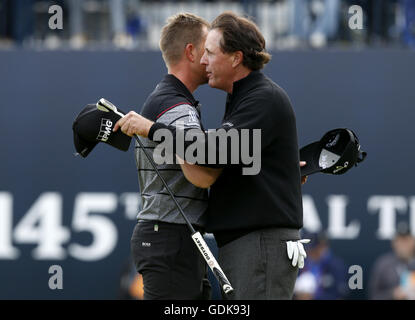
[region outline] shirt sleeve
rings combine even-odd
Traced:
[[[185,128],[193,128],[200,129],[201,127],[200,122],[200,118],[197,112],[195,107],[187,104],[182,104],[171,109],[165,112],[157,118],[156,123],[160,123],[169,126],[176,126],[178,125]]]

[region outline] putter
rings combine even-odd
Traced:
[[[200,232],[196,231],[191,224],[180,205],[177,201],[173,193],[167,184],[157,168],[157,166],[151,156],[144,147],[141,141],[137,135],[134,135],[135,138],[156,172],[177,208],[184,219],[191,233],[191,236],[201,254],[217,279],[222,289],[225,294],[229,294],[233,292],[233,289],[230,283],[214,256],[211,252],[208,246]],[[116,107],[110,102],[103,98],[97,102],[96,106],[100,111],[107,112],[113,112],[117,114],[122,117],[125,115],[118,111]]]

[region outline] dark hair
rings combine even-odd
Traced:
[[[209,28],[210,26],[207,21],[200,17],[190,13],[179,13],[179,14],[172,16],[168,19],[167,24],[163,27],[159,44],[163,57],[167,66],[177,63],[181,58],[185,48],[188,43],[192,43],[193,45],[198,46],[203,37],[202,36],[203,27]]]
[[[237,15],[231,12],[224,12],[213,21],[211,25],[211,29],[218,29],[222,31],[222,39],[220,45],[222,52],[229,53],[240,51],[243,53],[243,65],[252,70],[258,70],[263,68],[265,64],[271,60],[271,55],[265,51],[265,40],[255,23],[247,18],[237,16]]]

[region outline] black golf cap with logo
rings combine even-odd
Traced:
[[[300,160],[307,162],[305,166],[301,167],[301,175],[303,176],[312,174],[318,172],[340,175],[346,172],[358,163],[364,160],[367,154],[362,151],[357,137],[352,130],[344,128],[339,128],[328,132],[319,140],[303,147],[300,151]]]
[[[78,154],[85,158],[99,142],[104,142],[122,151],[127,151],[132,138],[126,135],[120,130],[114,132],[112,131],[116,122],[122,117],[114,112],[105,112],[98,109],[96,104],[88,104],[78,115],[73,123],[72,127],[73,131],[75,148]],[[124,114],[120,109],[119,111]]]

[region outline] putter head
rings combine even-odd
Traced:
[[[121,116],[122,117],[125,115],[121,113],[120,113],[117,108],[117,107],[107,100],[103,98],[101,98],[96,104],[97,109],[104,112],[109,112],[111,111]]]

